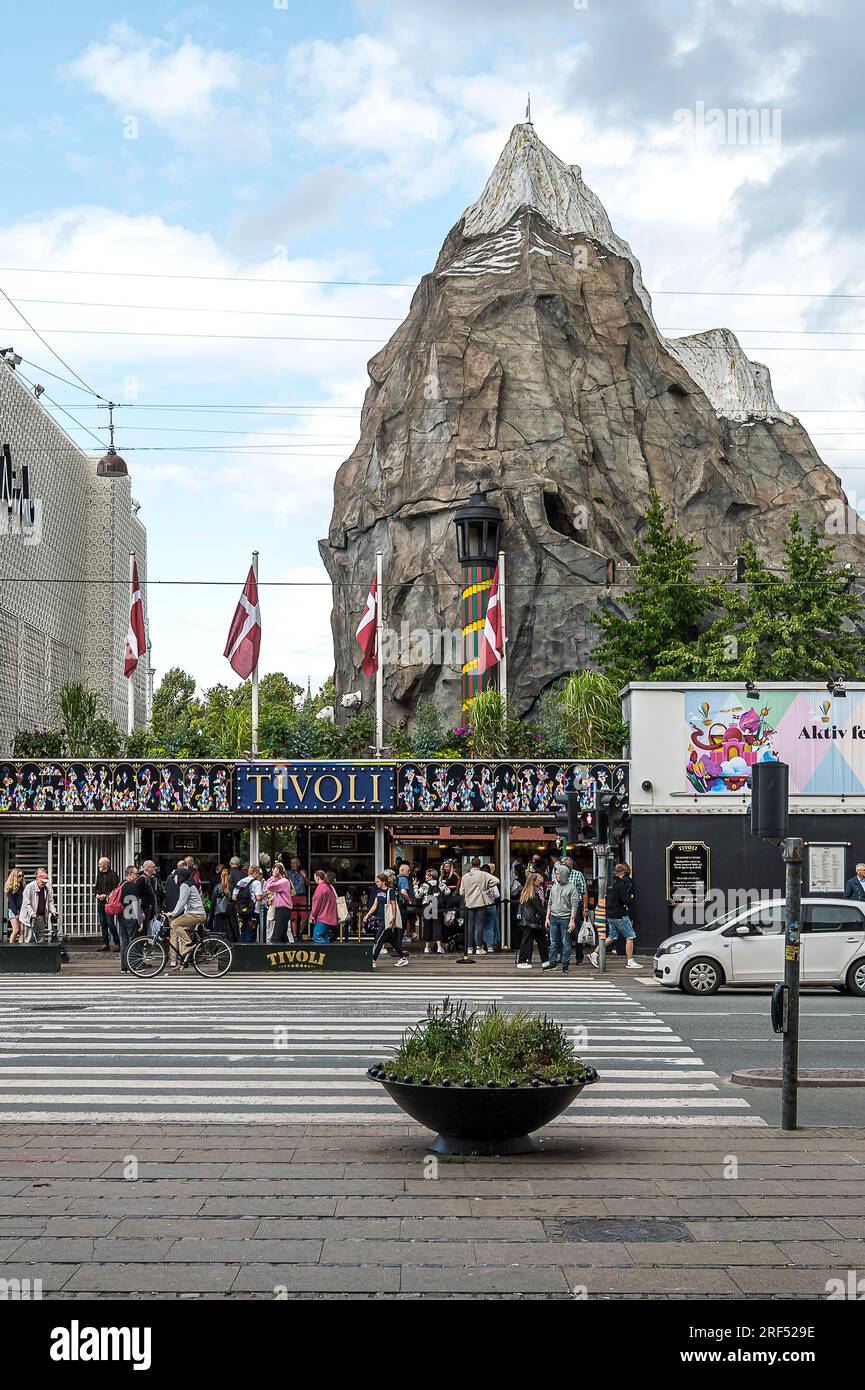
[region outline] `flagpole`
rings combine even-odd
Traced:
[[[137,665],[128,678],[127,732],[130,737],[133,733],[135,726],[134,681],[137,669]],[[134,550],[129,552],[129,577],[130,613],[132,608],[135,556]]]
[[[501,550],[498,553],[498,595],[502,640],[502,653],[499,672],[499,691],[503,699],[507,701],[507,634],[505,596],[505,552]]]
[[[254,758],[258,755],[259,705],[259,665],[257,660],[252,673],[252,700],[251,723],[251,751]],[[259,553],[256,549],[252,554],[252,568],[257,592],[258,589],[258,569]]]
[[[384,747],[383,690],[383,597],[382,582],[383,560],[382,551],[376,552],[376,655],[377,659],[376,674],[376,754],[381,755]]]

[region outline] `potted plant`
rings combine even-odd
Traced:
[[[370,1080],[380,1083],[395,1102],[413,1118],[438,1133],[432,1151],[450,1155],[500,1155],[535,1151],[529,1135],[561,1114],[587,1085],[599,1079],[596,1071],[579,1060],[564,1029],[552,1019],[522,1010],[507,1014],[494,1005],[484,1012],[469,1012],[464,1004],[445,999],[441,1005],[429,1005],[426,1019],[407,1031],[391,1061],[373,1064],[366,1072]]]

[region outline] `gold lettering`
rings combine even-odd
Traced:
[[[380,804],[379,787],[381,773],[376,772],[371,774],[372,788],[372,795],[371,800],[373,804]]]
[[[278,958],[276,953],[267,953],[267,959],[271,966],[275,966]]]
[[[309,788],[312,778],[311,774],[307,775],[303,789],[300,788],[298,778],[296,774],[289,774],[289,779],[294,787],[295,792],[297,796],[298,801],[303,804],[305,796]]]
[[[285,793],[286,785],[284,773],[280,773],[276,780],[277,798],[276,797],[277,804],[284,804],[285,800]]]
[[[356,789],[356,774],[351,772],[348,776],[349,785],[348,798],[349,802],[356,802],[358,799]]]
[[[303,963],[307,961],[309,957],[307,951],[302,950],[297,953],[297,957],[298,961]]]
[[[316,780],[314,788],[314,794],[317,800],[324,803],[331,803],[335,802],[341,798],[343,794],[343,788],[341,780],[332,774],[324,774]],[[328,780],[332,781],[336,789],[334,795],[330,797],[325,797],[321,791],[322,783]]]
[[[263,802],[262,787],[262,783],[269,778],[267,773],[255,774],[247,772],[247,781],[253,781],[257,783],[255,800],[259,803]]]

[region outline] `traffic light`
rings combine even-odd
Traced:
[[[564,792],[557,792],[555,797],[556,807],[556,832],[567,849],[578,843],[581,837],[580,804],[580,793],[577,789]]]
[[[596,787],[595,792],[597,843],[618,847],[624,841],[629,816],[622,793],[608,789]]]
[[[594,807],[590,809],[582,809],[580,813],[580,841],[585,844],[598,844],[598,818],[597,811]]]

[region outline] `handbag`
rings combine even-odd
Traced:
[[[337,918],[339,923],[343,924],[348,921],[350,915],[348,906],[344,895],[336,895]]]
[[[586,919],[582,924],[577,935],[577,942],[581,945],[588,945],[594,947],[596,944],[595,932],[590,922]]]

